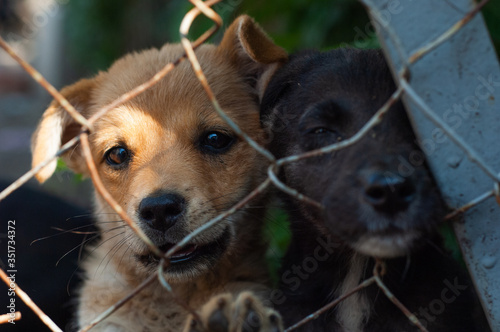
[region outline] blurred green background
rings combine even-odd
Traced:
[[[179,26],[184,14],[193,6],[186,0],[105,0],[71,0],[66,6],[65,38],[70,62],[78,75],[85,74],[91,75],[97,71],[105,69],[117,58],[129,51],[160,46],[166,42],[179,42]],[[232,21],[237,15],[245,13],[255,18],[277,43],[289,51],[307,48],[326,49],[346,45],[364,48],[378,47],[378,43],[370,27],[368,17],[362,5],[355,0],[289,0],[285,2],[276,0],[227,0],[214,6],[216,10],[223,18],[226,25]],[[482,10],[497,51],[500,47],[500,1],[492,1]],[[210,20],[200,16],[191,29],[193,38],[197,37],[211,25]],[[222,33],[222,29],[211,41],[218,42]]]
[[[71,0],[67,6],[66,40],[71,59],[77,67],[91,73],[99,69],[105,69],[118,57],[128,51],[151,47],[158,47],[167,42],[179,42],[179,25],[184,15],[192,6],[187,0],[162,1],[158,0]],[[246,13],[255,18],[273,38],[279,44],[289,51],[305,48],[328,48],[362,39],[362,46],[376,46],[374,36],[359,35],[359,26],[363,31],[368,22],[368,18],[363,8],[358,2],[350,0],[320,0],[316,1],[292,0],[286,2],[273,0],[258,0],[252,1],[230,0],[217,4],[214,8],[224,19],[225,24],[230,23],[239,14]],[[211,22],[203,17],[199,17],[192,28],[192,38],[197,37],[210,26]],[[213,38],[216,43],[221,36],[222,30]],[[364,37],[368,37],[368,43],[365,43]]]

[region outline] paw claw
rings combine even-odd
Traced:
[[[226,302],[226,299],[222,297],[217,300],[217,305],[220,307],[218,308],[223,308],[221,307],[225,306]]]
[[[282,332],[283,330],[283,326],[282,322],[281,317],[276,314],[277,313],[272,312],[269,316],[270,330],[270,332]]]
[[[192,317],[188,327],[185,331],[188,332],[203,332],[203,331],[202,327],[200,330],[199,325],[200,325],[198,321],[195,319],[193,318]]]
[[[246,303],[250,301],[245,301],[245,305],[249,304],[248,305],[248,310],[245,316],[246,316],[243,323],[242,330],[244,332],[259,332],[261,329],[261,319],[255,310],[252,309],[250,303]]]
[[[190,332],[282,332],[283,328],[279,314],[272,309],[265,306],[257,296],[250,292],[242,292],[238,297],[234,297],[230,294],[223,294],[213,298],[201,308],[200,317],[201,321],[197,322],[196,319],[192,318],[191,327],[185,331]]]
[[[227,332],[229,329],[229,322],[222,309],[224,307],[223,303],[222,306],[217,310],[213,312],[208,321],[208,328],[210,332]]]
[[[244,299],[244,303],[247,308],[250,308],[252,304],[252,301],[250,297],[248,297]]]

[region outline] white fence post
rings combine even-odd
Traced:
[[[425,152],[430,166],[448,205],[452,208],[459,208],[488,192],[487,198],[464,213],[463,221],[455,222],[454,227],[467,264],[473,278],[493,332],[500,332],[500,207],[493,193],[498,181],[500,168],[500,68],[495,51],[480,13],[458,31],[411,65],[408,60],[418,50],[429,45],[465,17],[471,17],[476,4],[469,0],[438,1],[434,0],[362,0],[368,7],[378,35],[395,76],[398,77],[401,69],[408,66],[410,86],[435,115],[432,122],[412,96],[405,92],[403,99],[409,112],[421,146]],[[448,129],[455,133],[451,137],[444,132]]]

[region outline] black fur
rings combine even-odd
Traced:
[[[73,302],[80,279],[80,273],[78,269],[79,247],[85,237],[80,234],[64,234],[60,229],[68,230],[75,229],[75,233],[84,232],[96,232],[90,217],[90,210],[75,205],[42,191],[23,186],[0,202],[0,220],[4,229],[0,231],[0,264],[3,268],[7,269],[7,221],[15,219],[15,246],[16,282],[47,315],[60,327],[65,331],[72,330],[74,306]],[[14,324],[4,324],[12,331],[50,331],[45,325],[23,302],[19,297],[15,297],[16,310],[21,311],[23,317]],[[1,313],[8,313],[6,307],[10,302],[11,298],[8,294],[8,288],[3,284],[0,294]],[[10,183],[0,179],[0,191],[7,187]],[[36,239],[44,239],[33,243]],[[88,235],[88,239],[94,235]]]
[[[378,256],[386,259],[387,269],[384,281],[390,290],[432,331],[484,331],[482,315],[474,295],[472,282],[460,266],[443,251],[436,228],[442,219],[445,210],[439,193],[426,166],[424,156],[418,146],[401,101],[397,102],[379,124],[354,145],[339,151],[289,164],[283,167],[280,177],[286,184],[323,205],[323,211],[282,194],[291,221],[292,243],[284,261],[280,288],[274,298],[287,326],[296,322],[329,302],[341,293],[340,288],[353,270],[353,264],[363,268],[356,284],[372,276],[373,260],[368,256]],[[261,117],[271,136],[270,149],[278,159],[323,147],[353,136],[391,96],[396,89],[381,51],[370,50],[339,49],[323,53],[312,51],[297,54],[273,77],[264,96]],[[361,297],[366,300],[368,313],[358,326],[361,331],[417,331],[416,327],[386,298],[375,284],[359,293],[357,308],[361,307]],[[300,331],[343,331],[346,324],[339,316],[338,306],[303,327]],[[386,239],[389,244],[382,243],[380,238]]]

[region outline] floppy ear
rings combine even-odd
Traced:
[[[35,132],[32,137],[31,145],[32,155],[32,167],[36,166],[50,157],[55,155],[60,148],[79,133],[82,126],[78,123],[54,100],[44,113],[40,122]],[[85,116],[90,106],[91,92],[96,84],[96,79],[84,79],[61,90],[61,94],[81,113]],[[87,169],[81,153],[78,146],[63,155],[63,159],[72,170],[78,173],[87,173]],[[40,183],[42,183],[52,176],[56,168],[57,160],[54,160],[38,172],[35,176]]]
[[[254,79],[254,85],[261,101],[266,87],[275,71],[288,60],[288,55],[284,49],[274,44],[273,42],[261,28],[253,19],[246,15],[241,15],[228,27],[218,48],[236,66],[242,75],[250,81]]]

